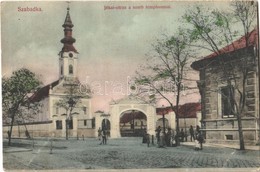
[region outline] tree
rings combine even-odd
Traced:
[[[257,3],[253,1],[235,1],[230,4],[234,10],[228,13],[214,9],[208,9],[198,6],[192,9],[189,9],[183,17],[188,25],[187,31],[190,37],[194,40],[195,44],[191,45],[205,50],[209,50],[219,57],[215,63],[221,66],[222,72],[221,77],[215,79],[216,82],[221,82],[227,84],[229,98],[227,103],[230,108],[231,113],[235,114],[238,124],[238,128],[240,144],[240,150],[245,150],[241,118],[245,110],[246,98],[246,84],[249,73],[254,69],[255,63],[254,54],[252,57],[252,50],[249,44],[249,39],[253,32],[250,32],[256,24],[257,7]],[[242,57],[244,55],[237,51],[240,47],[237,47],[234,43],[236,38],[243,36],[246,42],[245,50],[246,48],[246,54]],[[229,48],[221,48],[225,45],[230,45]],[[230,49],[236,53],[231,53]],[[241,75],[238,74],[240,70]],[[243,33],[240,36],[239,33]],[[213,61],[209,62],[213,64]],[[242,28],[242,30],[238,29]]]
[[[185,34],[180,31],[176,35],[171,37],[165,36],[165,38],[161,40],[157,40],[156,44],[152,45],[153,47],[154,53],[148,57],[146,64],[140,68],[135,79],[135,83],[140,87],[136,93],[140,96],[144,96],[149,97],[150,102],[155,102],[158,98],[162,98],[166,100],[170,105],[176,116],[176,131],[177,137],[179,134],[179,104],[181,96],[181,92],[188,88],[185,85],[184,87],[189,61],[192,57],[192,53],[187,44],[190,41],[188,37],[185,37]],[[176,102],[176,108],[175,110],[173,102]],[[179,145],[179,142],[177,138],[177,145]],[[175,96],[172,99],[170,95]],[[135,87],[131,89],[136,89]]]
[[[41,84],[41,83],[35,74],[27,69],[23,68],[13,72],[12,76],[9,78],[3,78],[2,81],[3,81],[2,86],[2,96],[3,118],[9,119],[11,120],[10,125],[10,130],[8,133],[8,145],[11,145],[11,139],[12,131],[15,119],[19,118],[24,119],[22,120],[27,119],[31,117],[38,112],[40,105],[38,102],[33,102],[30,98],[32,94],[36,92],[39,88]]]
[[[88,86],[86,85],[84,85],[84,92],[82,92],[81,87],[78,82],[69,82],[65,84],[64,83],[65,90],[65,94],[62,99],[59,100],[55,105],[64,109],[65,110],[66,120],[66,140],[68,140],[68,131],[70,124],[69,122],[72,122],[71,117],[72,119],[72,115],[79,114],[74,110],[80,105],[81,101],[81,98],[90,98],[90,90]],[[76,112],[73,112],[74,111]]]

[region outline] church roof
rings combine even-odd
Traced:
[[[49,96],[49,91],[50,87],[52,88],[56,86],[57,84],[58,86],[59,80],[58,80],[56,81],[55,81],[41,88],[30,97],[30,100],[33,102],[38,102]]]

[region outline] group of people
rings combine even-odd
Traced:
[[[192,125],[191,125],[189,129],[190,137],[190,139],[191,143],[194,139],[195,145],[195,150],[197,150],[201,149],[202,151],[202,147],[204,140],[204,138],[201,130],[199,126],[197,124],[195,132]]]
[[[98,133],[98,137],[100,141],[101,139],[100,145],[103,144],[107,144],[107,134],[106,130],[103,129],[102,131],[99,127]]]
[[[160,126],[158,126],[156,130],[156,136],[158,147],[170,146],[174,146],[179,141],[184,142],[184,137],[186,137],[182,128],[178,135],[174,133],[174,131],[170,128],[167,129],[167,133],[165,130],[165,134],[162,130]],[[194,130],[192,124],[189,129],[190,136],[190,140],[191,142],[194,141],[195,143],[195,150],[197,150],[202,149],[202,145],[204,141],[203,135],[201,130],[199,126],[197,124],[195,131]]]
[[[159,125],[155,131],[156,131],[156,136],[158,147],[173,146],[173,145],[175,142],[174,133],[171,128],[168,128],[165,132],[165,134],[162,130],[160,126]]]
[[[197,124],[195,132],[192,125],[191,125],[189,129],[190,136],[190,140],[192,143],[193,139],[195,141],[197,137],[200,132],[200,128]],[[182,131],[184,130],[182,128],[179,134],[180,140],[182,142],[184,142],[184,139],[185,137],[187,142],[187,136],[186,132]]]
[[[164,130],[163,132],[160,126],[158,126],[156,130],[156,138],[158,146],[159,147],[171,146],[175,146],[178,141],[184,141],[185,134],[182,128],[180,132],[179,131],[179,135],[175,134],[173,130],[170,128],[168,128],[165,132],[164,134]],[[201,130],[199,126],[197,124],[195,131],[194,130],[192,124],[189,129],[190,136],[190,140],[191,142],[194,141],[195,143],[195,150],[197,150],[202,149],[202,145],[204,141],[203,135]],[[99,127],[98,133],[98,137],[100,141],[101,139],[100,145],[103,144],[107,144],[107,133],[105,129],[101,130]],[[150,135],[146,133],[145,134],[146,142],[149,148],[150,140]]]

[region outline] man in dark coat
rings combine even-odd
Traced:
[[[203,145],[204,139],[201,131],[200,131],[197,136],[197,139],[200,145],[200,150],[204,149],[203,148]]]
[[[160,138],[161,127],[159,125],[158,128],[156,130],[156,134],[157,144],[159,144]]]
[[[99,144],[106,144],[107,142],[107,135],[105,130],[102,130],[102,142]]]
[[[192,143],[192,140],[195,140],[194,131],[192,124],[189,129],[190,135],[190,139]]]
[[[182,128],[180,132],[181,142],[184,142],[184,137],[185,135],[183,130]]]

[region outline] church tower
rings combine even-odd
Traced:
[[[70,79],[74,80],[77,76],[77,67],[78,53],[74,46],[73,45],[76,41],[72,36],[72,27],[74,26],[72,23],[69,11],[70,9],[68,6],[67,10],[67,14],[63,25],[62,26],[64,29],[64,37],[65,38],[61,39],[61,43],[63,43],[63,47],[59,54],[59,79]]]

